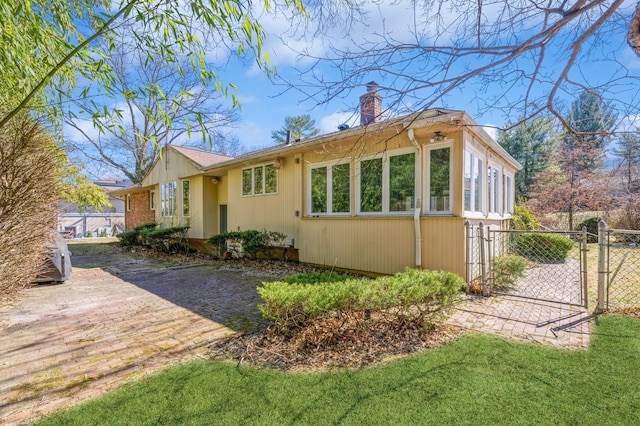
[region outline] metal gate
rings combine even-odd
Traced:
[[[471,291],[481,292],[487,296],[491,294],[504,294],[532,299],[563,303],[588,307],[587,278],[587,231],[566,232],[546,231],[523,231],[492,229],[480,223],[477,227],[467,224],[467,280]]]
[[[603,308],[612,310],[640,306],[640,231],[608,229],[603,222],[600,228],[599,255],[599,274],[603,275],[604,287],[604,295],[599,294],[599,298],[604,296],[605,300]]]

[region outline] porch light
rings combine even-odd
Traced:
[[[440,131],[436,131],[430,140],[431,143],[437,142],[441,142],[445,140],[445,135],[443,135]]]

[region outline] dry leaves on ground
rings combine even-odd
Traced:
[[[210,346],[210,354],[212,359],[231,359],[241,363],[284,370],[325,370],[335,368],[356,368],[379,363],[394,357],[441,346],[450,342],[463,333],[462,329],[442,323],[435,324],[428,328],[413,323],[399,332],[395,324],[388,322],[377,322],[373,325],[363,326],[352,319],[346,322],[332,318],[317,321],[292,336],[284,336],[269,329],[250,334],[238,334]]]

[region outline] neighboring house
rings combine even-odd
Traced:
[[[96,211],[93,207],[79,206],[61,201],[58,208],[57,227],[58,231],[67,238],[73,238],[86,237],[90,232],[93,237],[106,233],[109,237],[125,230],[125,204],[121,197],[111,196],[111,191],[128,187],[132,185],[131,181],[127,179],[110,178],[92,182],[102,188],[109,194],[108,198],[112,206],[101,211]]]
[[[362,271],[391,274],[412,267],[449,270],[465,276],[465,221],[506,228],[514,206],[514,176],[521,166],[464,112],[438,109],[427,110],[407,116],[377,121],[382,111],[380,96],[373,81],[361,99],[361,126],[349,129],[344,126],[337,132],[229,158],[186,148],[169,146],[139,186],[116,191],[131,200],[127,218],[127,227],[154,220],[165,226],[188,224],[190,241],[200,246],[206,238],[221,232],[252,229],[276,231],[286,234],[302,262]]]

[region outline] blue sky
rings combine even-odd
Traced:
[[[299,92],[274,83],[250,61],[230,58],[227,50],[211,51],[209,60],[220,65],[220,76],[224,82],[233,83],[237,86],[237,95],[241,103],[240,121],[236,126],[226,129],[228,133],[237,137],[245,148],[251,150],[272,145],[271,132],[282,127],[285,117],[309,114],[323,134],[336,131],[338,125],[346,122],[351,125],[357,124],[359,119],[357,112],[358,99],[366,90],[364,86],[352,88],[336,99],[320,105]],[[306,79],[309,75],[298,75],[300,69],[308,69],[312,62],[309,58],[299,56],[297,52],[305,50],[318,57],[330,54],[330,46],[345,48],[352,44],[364,43],[365,39],[383,31],[393,34],[394,39],[400,41],[411,41],[409,27],[413,20],[412,2],[400,2],[389,0],[382,0],[378,2],[366,2],[364,22],[356,22],[346,35],[343,27],[333,28],[320,38],[309,31],[292,31],[291,26],[292,17],[282,12],[265,16],[261,20],[267,35],[264,48],[270,55],[273,64],[283,78],[293,82]],[[581,66],[578,76],[595,85],[599,79],[607,79],[615,73],[615,67],[622,68],[633,78],[640,76],[640,61],[625,44],[626,34],[621,31],[602,43]],[[465,110],[492,135],[496,133],[492,126],[500,127],[510,120],[516,120],[518,116],[509,116],[498,110],[480,111],[470,99],[498,93],[501,89],[499,81],[490,86],[468,85],[451,93],[447,98],[444,107]],[[629,92],[622,88],[617,95],[632,104],[640,104],[638,91]],[[315,68],[314,72],[334,78],[335,72],[322,65]],[[628,0],[623,11],[630,16],[636,1]],[[394,84],[389,81],[379,81],[381,75],[371,75],[366,81],[375,80],[387,85]],[[499,12],[488,7],[486,11],[487,19],[492,19],[491,14]],[[637,117],[632,114],[628,117],[618,117],[622,120],[633,121]],[[521,89],[514,89],[510,95],[518,96]],[[74,137],[74,132],[67,130],[68,137]],[[536,26],[528,24],[530,30]],[[561,56],[562,51],[553,53]],[[411,109],[410,101],[406,106]]]

